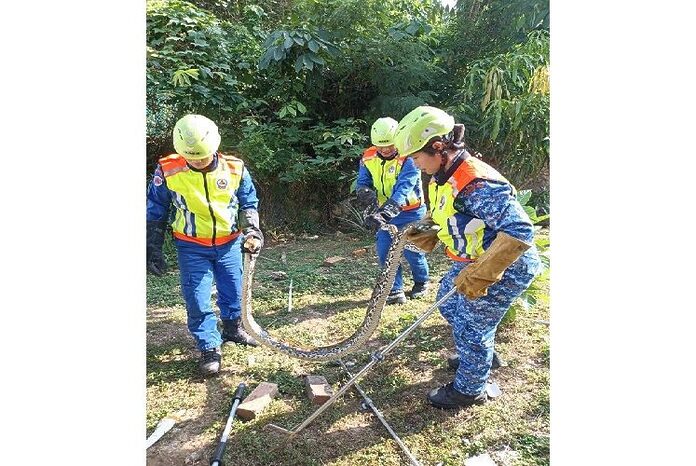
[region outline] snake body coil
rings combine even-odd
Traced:
[[[294,358],[317,362],[337,360],[352,352],[358,350],[371,336],[377,328],[384,305],[393,285],[402,254],[407,242],[406,233],[416,224],[409,224],[399,231],[392,225],[387,225],[391,229],[392,243],[388,251],[384,266],[373,290],[363,322],[353,334],[341,342],[331,345],[309,349],[297,348],[275,339],[256,322],[252,314],[252,282],[256,259],[256,255],[244,253],[244,264],[242,282],[241,318],[245,330],[263,345]]]

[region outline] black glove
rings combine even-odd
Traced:
[[[382,226],[386,224],[384,219],[379,211],[376,211],[371,214],[367,215],[364,219],[364,226],[373,232],[377,232]]]
[[[367,207],[373,204],[377,204],[377,196],[375,191],[369,188],[363,186],[357,188],[356,192],[358,201],[361,207]]]
[[[387,223],[397,216],[401,212],[401,208],[396,202],[389,198],[385,203],[380,209],[379,211],[384,219]]]
[[[364,223],[367,228],[375,232],[381,228],[384,225],[388,223],[401,212],[401,208],[397,203],[390,199],[385,204],[375,212],[368,215],[364,218]]]
[[[258,212],[254,209],[249,209],[241,211],[240,222],[244,236],[244,242],[242,246],[243,250],[248,253],[253,254],[259,253],[264,244],[264,237],[260,229]]]
[[[164,235],[166,230],[167,222],[163,221],[148,221],[146,227],[146,265],[147,271],[157,276],[161,276],[166,272],[167,266],[163,256],[162,249],[164,241]]]

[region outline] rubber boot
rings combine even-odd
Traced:
[[[453,387],[453,382],[434,389],[429,392],[427,398],[431,405],[438,408],[445,409],[458,409],[467,407],[476,404],[482,404],[486,402],[488,397],[485,390],[477,395],[466,395],[459,392]]]
[[[241,319],[234,320],[223,320],[223,327],[222,338],[224,343],[230,342],[255,347],[259,346],[259,343],[255,341],[253,337],[248,334],[241,325]]]

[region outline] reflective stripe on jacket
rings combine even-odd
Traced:
[[[467,189],[476,189],[475,179],[485,180],[508,184],[515,191],[509,181],[493,168],[475,157],[469,156],[461,164],[447,181],[442,185],[438,185],[434,177],[430,180],[429,191],[430,213],[433,221],[441,227],[437,237],[445,244],[447,255],[454,260],[463,261],[470,261],[480,256],[485,250],[484,245],[488,245],[498,233],[487,227],[483,220],[455,207],[457,197],[461,194],[466,195]]]
[[[235,239],[240,233],[237,223],[239,206],[238,192],[244,173],[244,162],[236,157],[218,154],[215,168],[206,173],[192,169],[180,154],[173,154],[159,160],[158,170],[164,178],[159,184],[168,189],[173,203],[176,208],[175,216],[172,225],[174,236],[179,239],[205,245],[220,245]],[[158,182],[158,172],[152,182],[156,189]]]
[[[368,171],[372,181],[372,186],[367,186],[375,189],[379,206],[381,206],[389,199],[393,196],[395,187],[398,181],[399,175],[402,171],[404,164],[408,163],[413,164],[413,161],[406,157],[397,156],[388,160],[383,158],[378,154],[376,145],[364,150],[360,165]],[[400,205],[403,211],[417,209],[424,202],[423,195],[422,184],[420,180],[420,172],[414,169],[409,176],[414,180],[410,180],[413,187],[403,194],[402,200],[397,201]],[[359,175],[358,185],[360,185],[361,178]]]

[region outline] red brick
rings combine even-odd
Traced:
[[[327,381],[324,377],[320,376],[307,375],[305,378],[306,392],[308,397],[312,402],[314,404],[321,405],[331,398],[332,394],[331,388]]]
[[[278,388],[276,384],[264,382],[261,382],[243,401],[238,407],[237,411],[237,415],[244,420],[249,420],[253,419],[267,407],[278,392]]]

